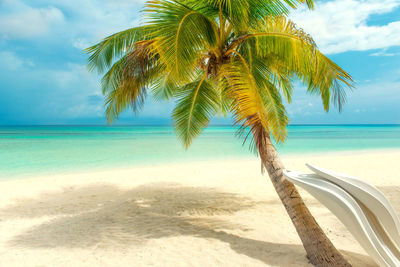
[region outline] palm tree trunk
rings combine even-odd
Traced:
[[[312,264],[316,266],[351,266],[334,246],[325,234],[312,215],[304,203],[293,183],[290,182],[284,178],[282,172],[284,167],[280,160],[278,154],[270,140],[269,136],[264,136],[262,144],[257,144],[262,162],[268,173],[275,188],[293,223],[307,253],[307,257]],[[253,135],[255,134],[253,130]]]

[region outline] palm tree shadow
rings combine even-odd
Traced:
[[[232,230],[250,230],[245,226],[228,221],[224,215],[231,214],[265,204],[239,195],[218,191],[212,188],[205,188],[181,186],[177,184],[158,183],[141,186],[126,191],[108,184],[90,186],[78,188],[65,188],[62,192],[44,194],[35,199],[20,199],[16,205],[0,211],[0,217],[9,219],[26,218],[52,218],[42,223],[33,227],[9,240],[8,245],[14,247],[43,248],[65,247],[70,248],[80,248],[110,246],[116,247],[139,246],[148,240],[182,235],[216,239],[229,244],[232,250],[271,265],[280,266],[289,266],[282,255],[290,255],[299,262],[294,265],[299,266],[304,263],[305,255],[303,247],[299,245],[280,244],[251,239],[229,233]],[[355,263],[360,262],[362,266],[374,266],[372,262],[364,256],[350,252],[343,252]]]

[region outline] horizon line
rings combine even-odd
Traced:
[[[0,125],[0,127],[30,127],[28,126],[37,127],[41,127],[45,126],[50,127],[62,127],[68,126],[72,127],[76,126],[87,127],[156,127],[154,126],[163,127],[173,127],[173,124],[118,124],[114,125],[102,124],[12,124],[8,125]],[[304,124],[301,123],[297,124],[288,124],[288,126],[400,126],[400,123],[363,123],[359,124],[355,123],[333,124],[329,123],[327,124],[323,124],[315,123],[317,124],[307,123]],[[204,128],[211,127],[232,126],[236,126],[232,124],[213,124]]]

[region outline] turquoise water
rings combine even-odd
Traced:
[[[256,157],[249,150],[249,144],[243,145],[243,139],[235,136],[236,130],[231,127],[221,126],[209,127],[194,143],[187,152],[178,141],[172,127],[126,126],[109,127],[99,126],[30,126],[28,127],[0,127],[0,178],[4,179],[23,176],[60,173],[79,170],[105,169],[110,168],[184,161]],[[357,125],[353,126],[290,126],[287,142],[283,145],[278,145],[278,151],[282,154],[298,154],[318,152],[371,149],[400,148],[400,126],[396,125],[372,126]]]

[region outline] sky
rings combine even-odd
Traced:
[[[87,56],[82,50],[111,34],[141,24],[141,9],[144,5],[145,0],[87,0],[83,1],[63,0],[0,0],[0,125],[105,124],[104,113],[104,98],[101,93],[99,75],[89,72],[86,66]],[[301,8],[292,12],[290,18],[313,37],[321,51],[352,75],[355,81],[355,90],[348,92],[347,101],[342,112],[333,109],[328,113],[324,113],[319,97],[306,94],[304,86],[297,82],[293,102],[287,107],[291,124],[400,124],[400,0],[332,0],[317,2],[315,10],[311,11]],[[129,111],[122,114],[117,124],[169,124],[173,103],[155,102],[149,97],[141,113],[136,115]],[[219,118],[212,120],[212,124],[230,124],[230,119]]]

